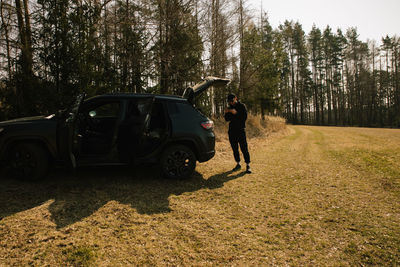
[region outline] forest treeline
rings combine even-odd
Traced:
[[[282,115],[288,122],[299,124],[400,127],[400,82],[399,65],[400,39],[395,36],[385,36],[381,40],[364,42],[360,40],[356,28],[338,29],[313,27],[309,33],[305,33],[300,22],[286,21],[277,28],[272,28],[265,13],[255,14],[247,8],[248,3],[243,0],[6,0],[0,0],[0,119],[39,114],[52,113],[70,104],[78,93],[85,92],[90,96],[110,92],[125,92],[171,94],[182,94],[185,88],[199,81],[204,76],[229,77],[232,81],[228,88],[212,88],[197,101],[205,113],[220,116],[226,104],[225,97],[228,92],[237,93],[252,113]]]

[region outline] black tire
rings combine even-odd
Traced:
[[[49,160],[48,156],[46,152],[40,145],[32,143],[21,143],[12,147],[10,150],[8,165],[11,175],[15,178],[25,180],[34,181],[38,180],[42,178],[47,174],[49,167]]]
[[[164,152],[161,158],[161,165],[164,176],[170,179],[185,179],[190,177],[193,173],[196,166],[196,158],[194,152],[189,148],[183,145],[174,145],[167,148]]]

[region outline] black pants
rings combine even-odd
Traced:
[[[246,137],[246,133],[244,129],[240,130],[230,131],[228,132],[229,138],[229,139],[233,152],[234,157],[237,163],[238,162],[240,161],[239,148],[239,144],[246,163],[250,163],[250,156],[248,151],[248,147]]]

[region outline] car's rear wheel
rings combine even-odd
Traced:
[[[190,177],[193,173],[196,166],[196,158],[194,152],[189,148],[183,145],[173,145],[166,149],[163,154],[161,158],[161,162],[162,170],[165,176],[165,177],[173,179],[184,179]]]
[[[32,143],[20,143],[13,146],[10,150],[8,165],[11,175],[15,178],[33,181],[38,180],[46,175],[49,168],[49,160],[48,156],[46,152],[40,145]]]

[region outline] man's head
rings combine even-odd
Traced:
[[[231,94],[228,94],[227,98],[227,102],[231,105],[235,105],[237,102],[237,98],[233,93],[229,93]]]

